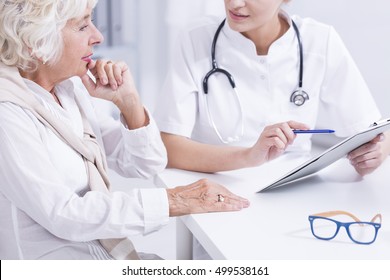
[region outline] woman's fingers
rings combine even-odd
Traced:
[[[170,216],[178,216],[188,214],[228,211],[237,211],[249,206],[249,201],[246,199],[232,193],[224,187],[206,179],[202,179],[187,186],[177,187],[176,188],[167,190],[169,202]]]
[[[221,209],[224,211],[238,211],[244,208],[250,207],[249,206],[249,201],[240,197],[238,197],[233,194],[228,194],[220,193],[222,194],[217,194],[215,198],[216,201],[214,205],[216,207],[213,211],[218,211],[216,210]]]
[[[119,61],[120,62],[116,62],[109,60],[97,60],[96,62],[90,63],[89,68],[90,72],[95,76],[97,82],[104,86],[110,86],[113,91],[117,90],[119,86],[123,85],[123,73],[128,69],[127,65],[123,62]]]
[[[114,90],[115,92],[116,88],[117,90],[118,84],[114,76],[114,68],[116,68],[115,64],[111,61],[108,61],[104,66],[104,72],[107,83],[106,83],[103,85],[109,84],[113,91]]]
[[[81,78],[84,84],[91,96],[104,99],[111,101],[127,99],[125,97],[131,95],[136,91],[131,74],[126,63],[121,61],[117,62],[106,60],[100,60],[94,61],[92,59],[88,65],[90,72],[94,77],[94,79],[87,74],[82,77]]]

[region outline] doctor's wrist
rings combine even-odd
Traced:
[[[243,159],[245,167],[254,167],[262,165],[266,160],[262,152],[258,152],[260,151],[254,147],[249,147],[251,148],[246,148],[243,152]]]

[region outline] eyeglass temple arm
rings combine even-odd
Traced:
[[[313,215],[313,216],[317,216],[330,217],[338,215],[346,215],[350,217],[357,222],[362,222],[357,217],[350,213],[345,211],[339,210],[335,211],[331,211],[314,214]],[[381,214],[377,214],[372,218],[371,222],[373,222],[377,219],[379,218],[379,222],[381,225],[382,221],[382,217]]]
[[[330,217],[338,215],[346,215],[350,217],[357,222],[362,222],[357,217],[350,213],[345,211],[339,210],[335,210],[337,211],[331,211],[325,212],[314,214],[312,215],[315,216]]]
[[[380,214],[375,215],[372,219],[371,222],[373,222],[377,219],[379,219],[379,224],[383,223],[382,222],[382,215]]]

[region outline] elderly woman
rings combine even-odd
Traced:
[[[168,189],[130,189],[126,192],[108,192],[109,183],[105,171],[107,165],[124,176],[148,177],[162,170],[166,164],[166,152],[153,119],[142,105],[130,72],[126,63],[92,59],[93,47],[103,41],[103,37],[91,21],[91,12],[97,0],[44,0],[40,1],[18,0],[9,1],[3,0],[0,9],[0,142],[0,259],[102,259],[123,258],[136,259],[140,257],[126,237],[136,234],[144,234],[158,229],[167,223],[169,216],[216,211],[236,211],[248,206],[248,201],[233,194],[223,187],[203,179],[190,185]],[[102,116],[94,110],[91,96],[113,102],[121,112],[121,119],[117,121]],[[70,78],[76,76],[80,77],[87,91],[78,89]],[[90,77],[88,71],[95,77]]]

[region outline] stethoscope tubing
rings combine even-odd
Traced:
[[[233,88],[233,90],[235,97],[236,102],[239,109],[239,113],[240,119],[239,118],[240,127],[240,131],[239,135],[236,135],[232,137],[229,137],[226,139],[223,138],[222,135],[217,127],[210,111],[210,107],[208,103],[208,98],[206,95],[206,103],[208,118],[215,132],[220,140],[223,144],[227,144],[238,141],[243,137],[244,133],[244,114],[240,97],[237,92],[235,88]]]
[[[297,37],[299,50],[299,71],[298,88],[300,88],[301,89],[303,85],[303,67],[304,69],[303,60],[303,47],[299,30],[295,22],[292,19],[292,25],[295,31]]]

